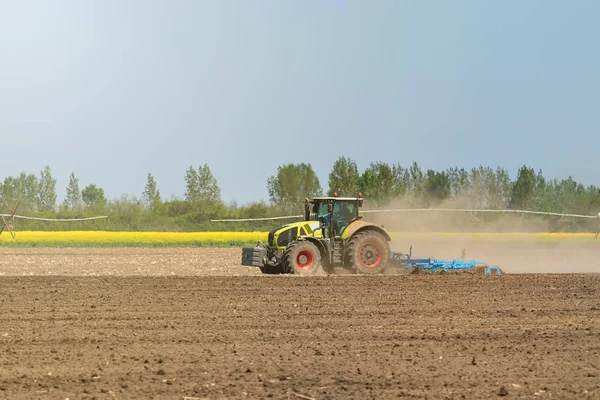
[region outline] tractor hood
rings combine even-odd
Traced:
[[[294,240],[299,236],[305,236],[303,235],[313,236],[320,235],[321,230],[319,221],[302,221],[283,225],[270,231],[268,235],[268,244],[272,247],[285,247],[290,242]]]

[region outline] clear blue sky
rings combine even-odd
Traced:
[[[0,179],[24,171],[37,173],[48,163],[58,181],[58,195],[62,199],[70,172],[76,172],[82,187],[92,182],[103,188],[110,199],[125,194],[141,196],[148,171],[156,177],[163,197],[183,196],[185,168],[208,163],[217,178],[225,200],[241,203],[268,198],[266,180],[282,163],[311,162],[325,188],[333,161],[342,154],[356,160],[361,171],[373,160],[407,165],[417,160],[424,168],[471,167],[479,164],[506,167],[513,178],[523,163],[543,171],[546,176],[562,178],[571,175],[581,183],[600,185],[600,51],[600,1],[382,1],[152,1],[148,0],[24,1],[0,0]]]

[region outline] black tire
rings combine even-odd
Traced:
[[[364,274],[383,274],[389,266],[390,251],[388,242],[384,236],[378,232],[373,230],[366,230],[358,233],[354,236],[350,238],[346,246],[345,257],[347,265],[355,269],[357,273]]]
[[[308,276],[321,275],[325,275],[322,265],[320,252],[316,245],[308,241],[292,241],[286,248],[283,254],[283,268],[286,273]]]

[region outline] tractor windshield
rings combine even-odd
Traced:
[[[338,232],[342,232],[350,222],[353,219],[357,216],[357,208],[356,204],[352,203],[336,203],[333,212],[334,216],[333,217],[337,223],[338,227]]]
[[[334,202],[333,217],[338,227],[338,232],[341,233],[353,218],[357,217],[357,205],[349,202],[338,202]],[[328,202],[321,202],[316,211],[316,218],[319,222],[329,224]]]

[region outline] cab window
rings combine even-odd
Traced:
[[[333,214],[336,221],[341,222],[348,222],[357,215],[356,208],[356,204],[351,203],[339,202],[335,202],[334,205]],[[328,202],[321,202],[316,212],[316,220],[321,221],[327,221],[329,216],[328,209]]]

